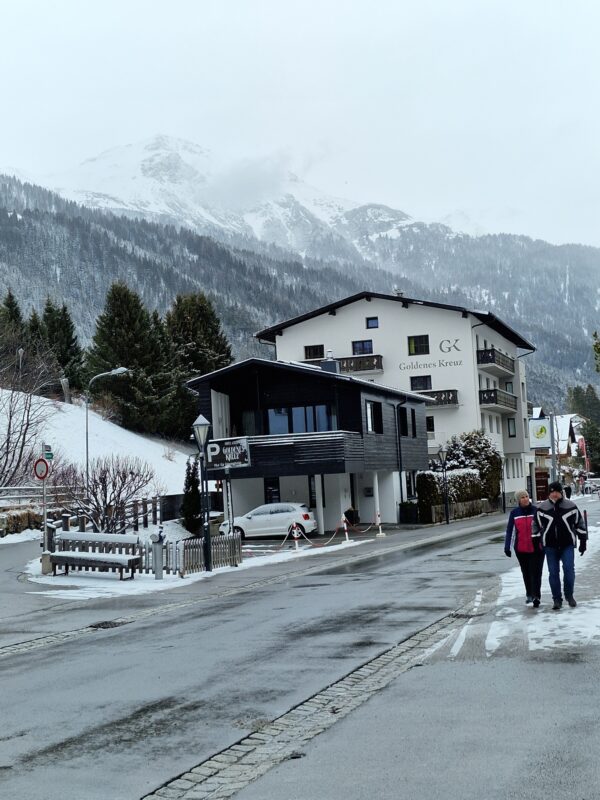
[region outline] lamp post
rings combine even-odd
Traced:
[[[95,375],[90,380],[88,384],[88,389],[85,396],[86,419],[85,434],[85,442],[86,448],[85,452],[86,468],[86,496],[89,500],[89,420],[89,410],[90,392],[93,382],[100,378],[107,377],[122,376],[132,374],[130,369],[123,367],[117,367],[115,369]]]
[[[206,571],[212,571],[212,554],[210,530],[209,501],[207,466],[207,450],[206,446],[210,427],[210,423],[203,415],[199,415],[192,425],[193,432],[199,450],[201,462],[202,486],[203,528],[203,542],[204,558]]]
[[[233,534],[233,523],[234,517],[233,500],[231,484],[231,468],[227,464],[224,468],[227,499],[227,511],[229,522],[228,532]]]
[[[446,469],[447,455],[447,450],[442,444],[438,451],[438,456],[442,470],[444,491],[444,502],[445,520],[446,524],[449,524],[449,507],[448,496],[447,473]]]

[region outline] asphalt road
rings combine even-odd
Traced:
[[[480,533],[467,540],[410,551],[394,551],[395,536],[376,543],[369,559],[353,560],[354,551],[345,551],[341,565],[336,557],[314,557],[292,567],[264,568],[205,582],[149,598],[82,603],[30,597],[20,582],[17,593],[6,587],[18,578],[18,559],[27,560],[26,546],[11,545],[12,556],[4,558],[0,600],[10,595],[10,616],[2,614],[0,644],[11,646],[41,637],[49,631],[72,632],[72,638],[23,651],[5,654],[0,660],[3,695],[0,740],[0,795],[31,800],[94,800],[98,798],[136,800],[275,718],[377,655],[473,598],[480,591],[497,592],[499,574],[512,565],[503,555],[498,534]],[[467,671],[486,668],[486,658],[481,663],[445,662],[411,672],[380,695],[391,716],[383,738],[403,744],[417,742],[410,732],[428,710],[443,705],[444,683],[459,697],[463,682],[467,706],[472,679]],[[293,798],[287,789],[262,783],[278,776],[278,768],[239,796]],[[430,754],[440,752],[440,732],[447,739],[447,718],[422,729]],[[337,798],[317,788],[327,776],[317,767],[314,787],[305,782],[299,797]],[[119,627],[91,632],[86,627],[92,619],[110,620],[129,616],[131,621]],[[353,730],[350,735],[359,752],[351,755],[361,763],[360,749],[377,748],[376,741]],[[345,737],[335,741],[338,725],[312,743],[316,759],[323,749],[320,739],[333,735],[332,747],[343,751]],[[297,764],[307,782],[312,753]],[[489,726],[484,697],[474,705]],[[349,725],[363,712],[360,708],[338,724]],[[436,678],[434,669],[455,671],[454,677]],[[508,698],[514,695],[509,668],[505,674]],[[544,680],[539,688],[537,675],[531,678],[542,701]],[[326,774],[334,783],[344,777],[333,770]],[[518,685],[526,699],[528,679]],[[424,687],[415,697],[413,681]],[[418,793],[386,796],[426,797]],[[399,692],[399,706],[389,692]]]

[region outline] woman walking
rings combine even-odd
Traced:
[[[541,582],[544,559],[544,553],[539,532],[534,532],[534,520],[536,509],[531,502],[527,491],[519,490],[514,494],[518,505],[511,511],[507,525],[504,552],[507,557],[511,557],[511,547],[513,547],[521,569],[526,592],[526,604],[532,603],[535,608],[539,607],[541,598]]]

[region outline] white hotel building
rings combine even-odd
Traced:
[[[452,435],[482,428],[502,453],[504,462],[504,492],[509,504],[516,489],[526,488],[533,493],[535,485],[534,457],[529,445],[527,390],[523,357],[536,349],[533,345],[495,315],[455,306],[371,292],[361,292],[258,332],[255,336],[261,341],[276,345],[276,359],[314,364],[331,357],[339,362],[341,372],[400,389],[425,394],[438,401],[427,409],[427,425],[430,456],[435,457],[439,449]],[[410,477],[406,493],[411,494]]]

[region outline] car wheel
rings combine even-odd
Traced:
[[[246,537],[244,532],[242,528],[235,526],[233,529],[234,534],[239,534],[242,541],[244,541]]]
[[[299,524],[296,524],[296,527],[301,536],[305,534],[305,530],[303,526]],[[293,534],[293,525],[291,525],[288,531],[289,535]]]

